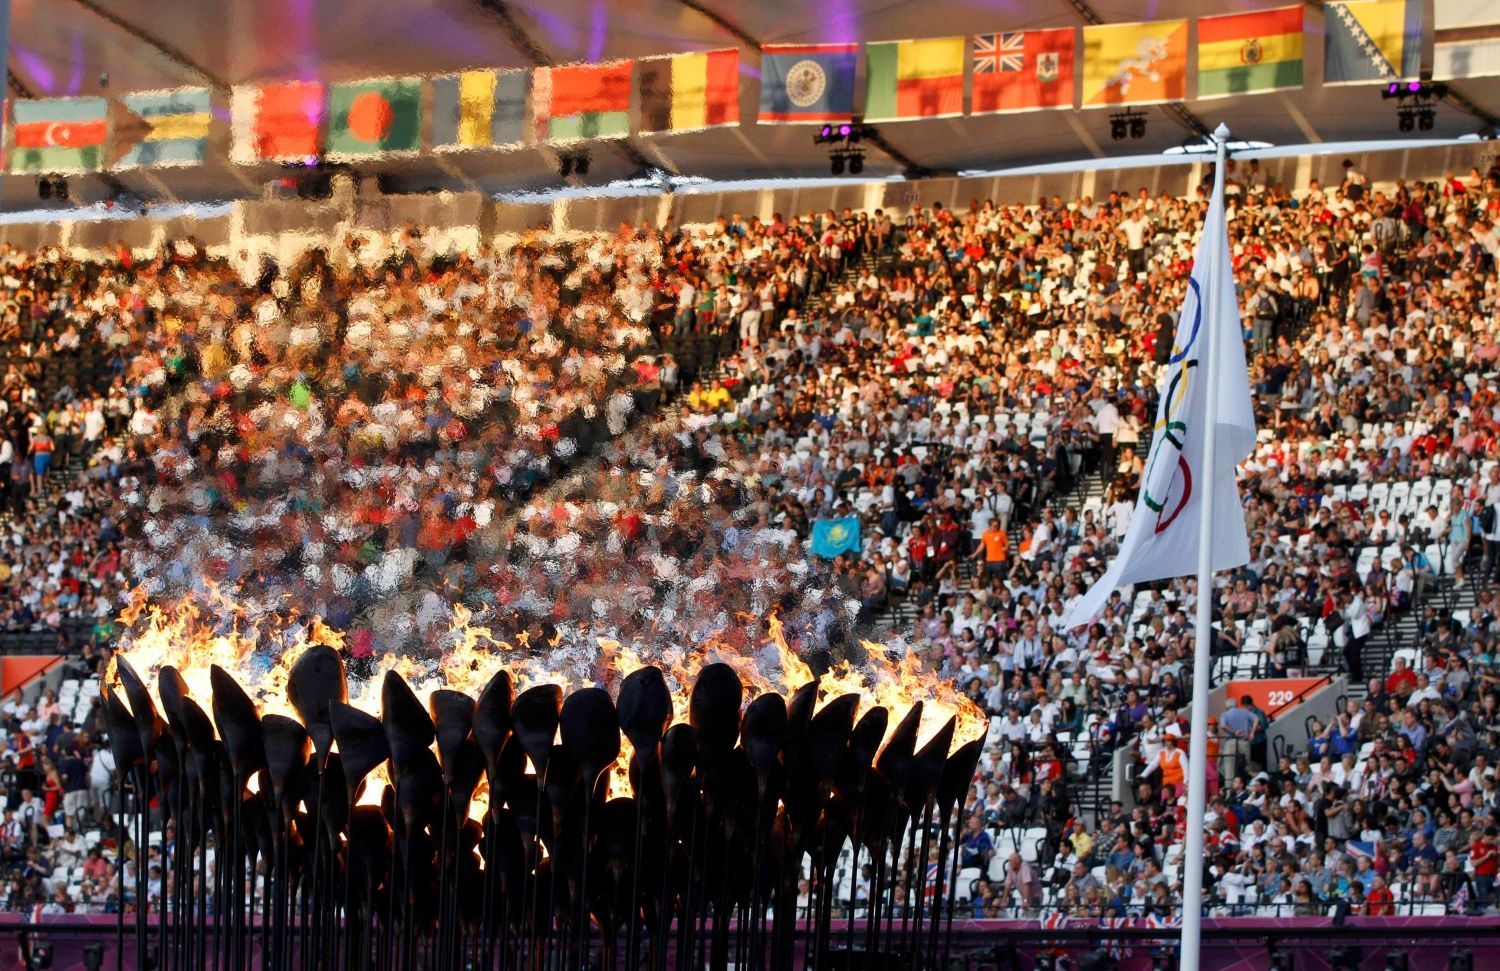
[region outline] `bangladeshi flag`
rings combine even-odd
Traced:
[[[14,141],[10,159],[10,171],[14,173],[41,173],[64,174],[102,169],[108,125],[107,100],[98,96],[14,101],[12,116]]]
[[[381,154],[416,151],[420,145],[422,109],[421,78],[385,78],[332,85],[330,89],[327,154],[332,157],[357,157]]]

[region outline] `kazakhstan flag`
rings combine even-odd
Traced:
[[[850,516],[839,519],[825,520],[815,520],[813,524],[811,549],[812,555],[832,559],[846,552],[858,553],[861,548],[861,532],[860,521],[857,516]]]

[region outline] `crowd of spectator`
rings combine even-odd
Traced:
[[[147,262],[0,251],[7,296],[0,479],[11,537],[0,563],[6,625],[109,644],[114,610],[135,585],[162,599],[215,579],[252,607],[296,603],[347,633],[354,662],[388,650],[436,659],[459,601],[507,642],[575,646],[610,640],[642,651],[711,640],[736,653],[760,650],[773,614],[805,657],[841,656],[899,609],[895,640],[991,714],[991,731],[964,821],[962,890],[975,914],[1169,915],[1179,902],[1194,585],[1189,579],[1116,594],[1092,625],[1064,630],[1057,619],[1102,571],[1128,524],[1154,412],[1157,380],[1207,199],[1142,193],[1035,204],[811,214],[790,221],[727,215],[708,228],[632,229],[572,243],[534,235],[512,248],[449,258],[405,241],[377,265],[343,265],[317,255],[248,277],[188,246]],[[1495,877],[1500,605],[1490,592],[1459,616],[1443,600],[1454,583],[1500,575],[1497,259],[1500,189],[1484,174],[1376,189],[1350,164],[1341,183],[1289,194],[1252,166],[1231,174],[1230,228],[1262,441],[1240,477],[1254,559],[1215,590],[1216,656],[1251,659],[1258,675],[1337,669],[1364,692],[1290,751],[1271,751],[1266,711],[1231,703],[1211,739],[1209,905],[1228,911],[1388,913],[1418,903],[1472,911],[1489,906]],[[114,850],[98,740],[42,701],[9,705],[4,839],[10,906],[109,907],[110,859],[74,861],[83,831]],[[1118,750],[1136,764],[1134,803],[1085,814],[1081,792]],[[667,348],[727,333],[736,347],[720,368],[685,373]],[[806,544],[817,520],[859,520],[859,548],[822,561]],[[1419,630],[1390,671],[1368,669],[1375,633],[1409,614]]]

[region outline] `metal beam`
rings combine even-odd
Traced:
[[[131,36],[157,51],[168,59],[206,80],[222,92],[227,92],[230,86],[227,80],[199,64],[182,51],[90,0],[71,0],[121,31]]]
[[[1451,82],[1446,82],[1448,86],[1448,92],[1445,101],[1450,103],[1481,121],[1484,125],[1492,131],[1500,129],[1500,118],[1481,107],[1460,90]]]
[[[702,0],[676,0],[680,5],[702,16],[743,44],[759,51],[763,45],[759,39]],[[901,166],[908,173],[927,173],[931,171],[894,146],[878,130],[864,139]]]
[[[13,69],[7,68],[7,82],[9,87],[19,98],[30,100],[36,97],[35,91],[21,79]]]

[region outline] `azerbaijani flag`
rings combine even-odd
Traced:
[[[355,157],[414,152],[419,148],[421,125],[421,79],[413,78],[383,78],[332,85],[329,94],[329,118],[327,153],[330,157]]]
[[[1198,18],[1198,98],[1210,98],[1299,87],[1303,84],[1303,8],[1299,5],[1245,13]]]
[[[629,112],[633,67],[632,59],[603,64],[586,64],[537,68],[534,73],[533,96],[534,121],[538,140],[560,142],[599,138],[623,138],[629,136]]]
[[[516,146],[524,143],[530,71],[475,70],[432,78],[432,145],[438,152]]]
[[[1156,22],[1092,25],[1083,27],[1082,84],[1080,106],[1085,108],[1176,101],[1185,99],[1188,54],[1188,22],[1183,19]]]
[[[122,169],[150,166],[183,166],[201,164],[205,156],[212,121],[210,88],[183,88],[172,90],[140,92],[123,95],[119,100],[124,117],[114,122],[112,144],[114,159],[113,168]]]
[[[10,156],[10,171],[14,173],[64,174],[100,170],[103,164],[107,129],[108,106],[106,99],[97,97],[63,98],[13,101],[12,120],[14,140]]]
[[[258,162],[299,160],[318,155],[321,147],[321,122],[323,115],[323,87],[320,82],[290,81],[257,86],[247,85],[234,87],[232,94],[232,160],[238,164],[253,164]]]
[[[640,98],[640,130],[644,132],[690,131],[739,123],[739,50],[731,48],[703,53],[692,53],[643,60],[637,73],[637,86]]]
[[[959,37],[872,43],[866,43],[867,76],[866,121],[875,122],[962,115],[964,105],[965,37]]]

